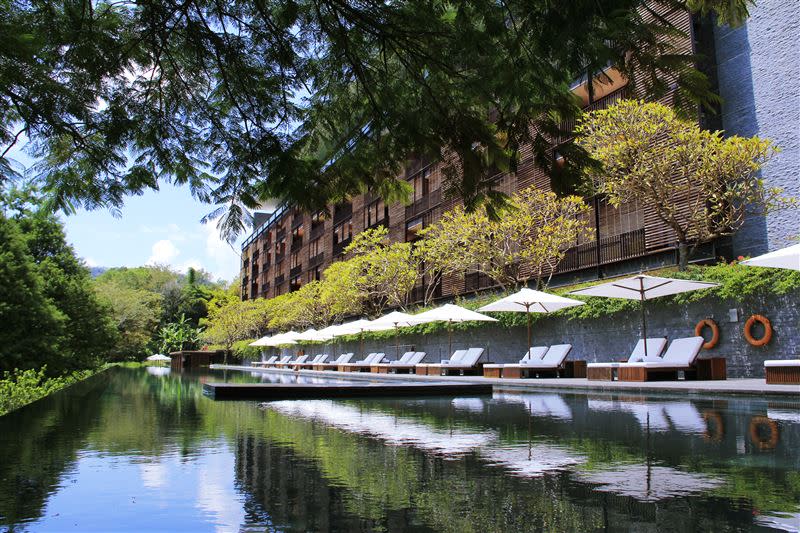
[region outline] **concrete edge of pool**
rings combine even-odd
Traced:
[[[800,400],[800,387],[793,385],[767,385],[763,379],[751,378],[739,378],[716,381],[614,382],[600,381],[590,381],[584,378],[558,378],[512,379],[487,378],[480,376],[423,376],[402,374],[346,373],[323,371],[262,368],[238,365],[211,365],[210,369],[243,371],[261,373],[274,373],[353,380],[384,381],[388,382],[399,381],[409,383],[442,382],[493,385],[495,390],[502,389],[530,390],[555,389],[578,392],[674,393],[776,396],[789,397]]]
[[[297,383],[283,384],[261,383],[204,383],[203,392],[216,400],[238,400],[242,399],[275,400],[343,398],[412,396],[416,397],[447,396],[468,396],[491,395],[494,387],[490,384],[455,383],[443,383],[342,383],[308,384]]]

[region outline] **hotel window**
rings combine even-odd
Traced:
[[[290,268],[295,268],[299,266],[300,265],[299,256],[299,252],[294,252],[291,254],[290,261]]]
[[[322,267],[316,267],[314,268],[308,272],[308,282],[317,281],[321,280],[321,277]]]
[[[352,221],[349,219],[334,227],[334,235],[333,233],[334,244],[338,244],[347,240],[352,237]]]
[[[289,291],[292,292],[296,291],[300,289],[302,285],[301,276],[297,276],[293,278],[290,281]]]
[[[417,238],[417,234],[423,227],[423,220],[421,216],[406,223],[406,241],[409,242],[414,240]]]
[[[319,238],[309,243],[309,258],[314,258],[322,252],[322,240],[323,239]]]
[[[368,228],[380,221],[384,220],[386,216],[386,210],[384,202],[381,198],[369,204],[365,211],[365,219],[364,226]]]
[[[286,247],[286,238],[282,237],[280,240],[276,241],[275,246],[275,250],[276,255],[281,256],[285,253]]]
[[[417,174],[412,178],[411,183],[413,190],[413,201],[415,202],[421,199],[429,193],[429,180],[430,170],[426,169]]]
[[[312,228],[316,227],[324,223],[325,217],[325,211],[321,210],[314,213],[311,217],[311,222]]]

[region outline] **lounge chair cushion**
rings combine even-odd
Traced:
[[[645,356],[645,339],[639,339],[628,360],[629,363],[638,362],[660,362],[662,358],[660,358],[668,339],[661,337],[663,338],[647,338],[647,356]]]
[[[465,353],[459,362],[449,366],[453,366],[459,368],[471,368],[475,366],[485,350],[482,348],[469,348]]]
[[[764,361],[764,367],[800,367],[800,359],[788,359],[786,360],[768,360]]]
[[[379,364],[385,361],[385,354],[383,353],[376,353],[375,356],[370,363],[371,364]]]
[[[409,359],[408,364],[408,365],[412,366],[416,366],[416,365],[421,363],[426,356],[426,352],[415,352],[413,356]]]
[[[663,357],[663,362],[672,364],[676,366],[691,366],[697,357],[705,341],[700,335],[695,337],[690,337],[677,339],[671,342],[669,347]]]
[[[522,364],[528,361],[541,361],[544,356],[547,352],[548,348],[547,346],[538,346],[534,347],[531,347],[524,357],[518,363]]]
[[[304,355],[297,357],[295,360],[290,362],[292,364],[301,364],[305,362],[308,358],[310,356],[306,355]]]
[[[451,356],[449,360],[442,360],[440,364],[454,364],[459,363],[466,353],[466,350],[456,350]]]
[[[410,358],[414,356],[415,352],[411,351],[409,352],[405,352],[397,361],[393,361],[389,363],[391,364],[394,363],[398,363],[402,364],[407,362]]]

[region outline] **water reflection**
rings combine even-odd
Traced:
[[[753,398],[704,399],[610,394],[498,393],[492,398],[396,399],[272,402],[262,409],[252,402],[214,402],[202,395],[201,381],[283,379],[276,374],[233,372],[204,375],[181,374],[155,375],[143,370],[122,369],[99,376],[0,419],[0,528],[43,530],[127,530],[436,531],[564,531],[654,529],[689,530],[787,528],[800,514],[800,412],[798,402]]]

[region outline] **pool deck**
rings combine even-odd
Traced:
[[[668,393],[684,393],[703,396],[719,394],[730,395],[788,396],[800,401],[800,388],[796,385],[768,385],[763,378],[742,378],[712,381],[682,381],[641,382],[591,381],[584,378],[558,378],[512,379],[487,378],[480,376],[425,376],[402,374],[386,374],[303,370],[299,371],[231,365],[212,365],[211,369],[224,369],[263,373],[295,374],[300,376],[334,378],[352,380],[420,382],[449,382],[456,383],[493,385],[495,390],[503,389],[526,390],[558,389],[564,391],[599,392]]]

